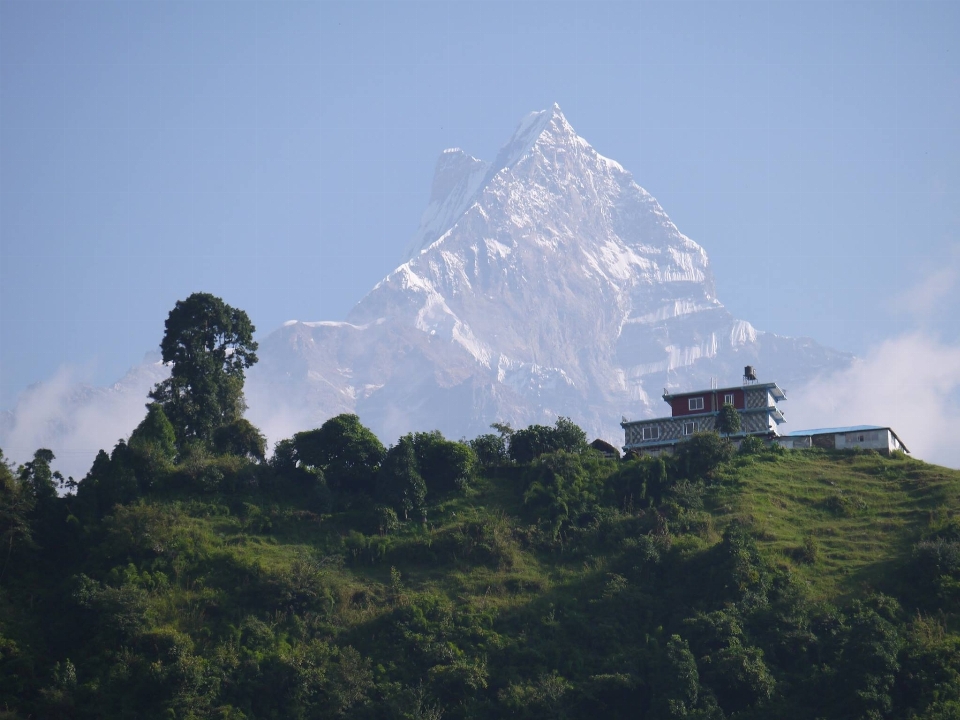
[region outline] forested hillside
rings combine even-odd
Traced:
[[[230,445],[177,455],[163,414],[155,406],[133,438],[101,456],[73,494],[58,496],[47,452],[15,471],[4,466],[0,512],[0,717],[275,718],[317,717],[476,718],[628,717],[938,718],[959,716],[960,687],[956,603],[960,573],[959,473],[902,457],[819,451],[781,451],[749,443],[738,455],[718,436],[697,436],[675,460],[610,460],[588,449],[572,423],[501,432],[462,444],[424,433],[407,436],[387,451],[353,416],[342,416],[282,443],[270,463]]]

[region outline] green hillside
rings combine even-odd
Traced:
[[[960,560],[960,473],[901,456],[752,447],[737,455],[717,436],[700,436],[676,459],[611,461],[586,448],[576,427],[559,421],[556,428],[534,428],[459,444],[428,434],[410,435],[368,468],[303,461],[323,449],[316,431],[294,437],[269,463],[227,452],[159,459],[132,440],[99,459],[74,495],[43,494],[56,482],[43,458],[5,474],[0,524],[4,549],[0,579],[0,718],[54,717],[221,718],[374,717],[412,718],[693,717],[715,718],[960,717],[960,668],[956,605]],[[423,479],[419,505],[383,478]],[[428,454],[447,451],[447,464]]]
[[[888,589],[897,570],[910,562],[914,545],[931,530],[947,523],[960,507],[960,471],[930,465],[897,453],[892,458],[869,452],[813,450],[742,459],[724,472],[724,484],[711,492],[710,511],[720,527],[738,518],[748,522],[764,554],[777,565],[789,567],[810,586],[816,596],[829,600],[856,596],[866,588]],[[814,551],[815,563],[798,562],[805,554],[804,549]]]

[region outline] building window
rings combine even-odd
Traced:
[[[644,427],[643,430],[642,437],[644,441],[657,440],[660,438],[660,430],[659,426],[652,426],[650,427]]]
[[[683,435],[691,435],[698,431],[699,427],[699,423],[695,422],[685,422],[683,425]]]
[[[703,410],[704,406],[704,401],[702,397],[695,398],[690,398],[688,402],[688,407],[690,411],[699,410]]]
[[[725,394],[724,397],[724,404],[734,405],[734,395],[732,394]]]
[[[864,435],[860,434],[859,436],[858,434],[858,442],[862,443],[863,441],[864,443]]]

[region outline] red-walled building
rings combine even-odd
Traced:
[[[778,434],[776,427],[786,421],[776,403],[786,399],[786,395],[776,383],[759,383],[749,378],[753,375],[752,368],[748,368],[744,384],[740,386],[671,394],[664,391],[663,399],[671,406],[671,416],[647,420],[621,422],[625,435],[624,451],[635,451],[644,454],[658,454],[665,451],[671,451],[674,445],[697,432],[715,430],[720,409],[726,403],[732,404],[741,415],[741,431],[732,437],[740,438],[750,435],[775,438]]]

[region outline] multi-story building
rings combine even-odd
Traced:
[[[663,398],[672,408],[671,416],[652,419],[621,422],[625,435],[624,451],[652,455],[672,451],[674,445],[697,432],[716,430],[720,410],[724,404],[731,404],[740,413],[741,431],[731,437],[735,439],[750,435],[772,438],[778,435],[777,426],[786,421],[776,402],[787,400],[784,391],[775,383],[759,383],[752,367],[746,367],[742,386],[670,394],[664,391]]]

